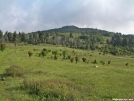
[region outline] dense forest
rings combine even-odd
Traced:
[[[97,50],[104,54],[104,55],[109,53],[115,55],[130,55],[134,54],[134,47],[133,49],[134,43],[134,35],[123,35],[120,33],[111,32],[103,30],[96,29],[90,28],[79,28],[75,26],[63,26],[65,27],[55,29],[40,31],[28,33],[21,32],[17,33],[16,31],[12,32],[14,33],[6,31],[4,34],[0,29],[0,43],[10,43],[10,42],[15,44],[15,46],[21,43],[24,43],[25,45],[30,44],[36,44],[34,45],[41,44],[46,44],[61,45],[64,47],[77,48],[87,50]]]

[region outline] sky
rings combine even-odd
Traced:
[[[95,28],[109,31],[114,32],[119,32],[123,34],[134,34],[134,0],[0,0],[0,28],[3,32],[10,31],[12,32],[17,31],[17,32],[22,31],[27,33],[30,32],[45,30],[56,28],[59,28],[63,26],[69,25],[73,25],[77,26],[81,28]]]

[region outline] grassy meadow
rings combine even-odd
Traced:
[[[90,51],[77,49],[73,49],[65,47],[53,45],[19,45],[16,47],[12,44],[8,43],[6,48],[4,51],[0,51],[0,73],[1,77],[0,84],[0,101],[111,101],[115,98],[120,99],[118,98],[127,99],[134,99],[134,60],[133,56],[115,56],[108,54],[104,55],[97,51]],[[63,50],[67,50],[67,55],[70,55],[72,57],[78,56],[79,60],[77,64],[75,62],[71,63],[69,59],[63,60],[63,56],[58,55],[58,59],[54,60],[51,51],[44,57],[39,57],[39,54],[43,48],[51,50],[58,50],[60,54]],[[89,63],[84,63],[82,60],[83,57],[87,59]],[[34,54],[30,57],[28,55],[28,51],[30,51]],[[96,60],[98,64],[90,63],[95,60]],[[99,63],[104,60],[105,64]],[[111,61],[110,65],[107,61]],[[74,51],[75,55],[71,52]],[[95,68],[96,65],[99,68]],[[128,65],[125,64],[128,63]]]

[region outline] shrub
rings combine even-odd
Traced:
[[[86,58],[82,58],[82,61],[86,63],[87,61],[87,59]]]
[[[57,60],[58,58],[58,56],[56,55],[54,55],[54,59]]]
[[[22,77],[24,76],[24,69],[18,66],[14,65],[11,65],[13,66],[10,66],[10,68],[6,69],[6,71],[4,75],[6,76],[10,76],[15,77],[15,76]]]
[[[76,65],[79,60],[77,56],[75,57]]]
[[[97,60],[94,60],[93,63],[96,64],[98,63]]]
[[[30,50],[28,53],[28,54],[30,58],[33,54]]]
[[[0,50],[3,51],[4,51],[5,47],[6,49],[6,44],[1,44],[0,46]]]
[[[127,66],[130,64],[128,63],[124,64]]]
[[[44,49],[42,50],[47,52],[48,50],[46,48],[42,48]]]
[[[75,58],[71,58],[70,60],[72,64],[74,60],[74,59]]]
[[[52,54],[57,55],[59,54],[57,50],[53,51],[52,50]]]
[[[42,49],[41,55],[44,56],[42,57],[47,56],[47,52],[43,50]]]
[[[108,64],[112,63],[110,62],[112,61],[108,61]]]
[[[67,58],[66,57],[67,51],[65,49],[62,53],[63,55],[63,59]]]
[[[68,59],[71,59],[71,56],[68,56]]]

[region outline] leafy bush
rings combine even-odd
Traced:
[[[127,66],[130,64],[128,63],[124,64]]]
[[[33,54],[30,50],[28,53],[28,54],[30,58]]]
[[[74,60],[74,59],[75,58],[71,58],[70,60],[72,64]]]
[[[42,50],[41,55],[44,56],[42,57],[47,56],[47,51]]]
[[[105,61],[100,61],[101,64],[105,65]]]
[[[110,62],[112,61],[108,61],[108,64],[112,63]]]
[[[77,65],[77,63],[79,60],[79,59],[76,55],[75,59],[76,63]]]
[[[24,76],[24,69],[18,66],[14,65],[11,65],[13,66],[10,66],[10,68],[6,69],[6,71],[4,75],[6,76],[10,76],[15,77],[15,76],[22,77]]]
[[[97,64],[98,63],[96,59],[95,61],[94,59],[93,64]]]
[[[3,51],[4,51],[5,47],[6,49],[6,44],[1,44],[0,46],[0,50]]]
[[[86,63],[87,61],[87,59],[86,58],[82,58],[82,61]]]

